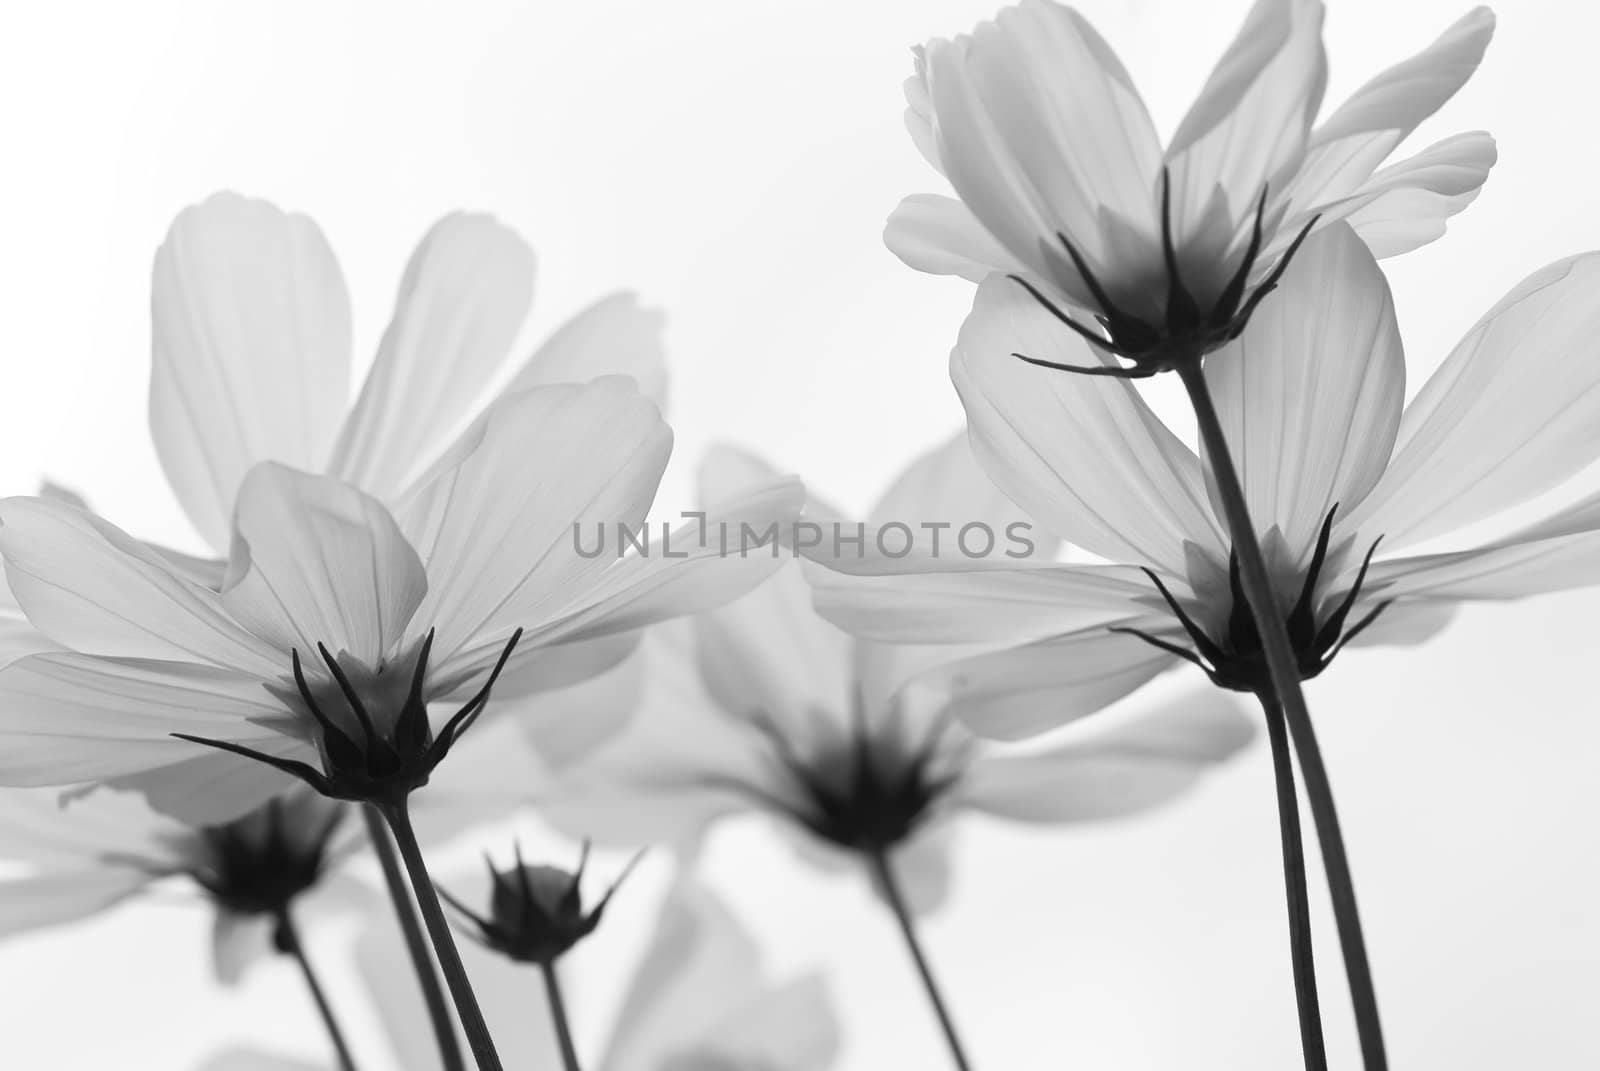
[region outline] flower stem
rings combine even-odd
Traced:
[[[284,906],[276,913],[274,939],[276,946],[282,953],[292,956],[298,964],[307,986],[327,1030],[341,1071],[355,1071],[356,1066],[331,1005],[306,954],[288,907]]]
[[[1296,992],[1302,1049],[1307,1069],[1326,1071],[1327,1062],[1316,982],[1304,852],[1292,754],[1282,711],[1275,697],[1263,693],[1260,698],[1267,726],[1277,795],[1294,980]]]
[[[541,964],[551,1019],[556,1031],[562,1055],[565,1071],[582,1071],[573,1040],[558,975],[553,962],[546,962]]]
[[[395,801],[378,805],[393,834],[440,966],[479,1071],[504,1071],[463,964],[415,835],[406,800],[402,797]]]
[[[1199,361],[1181,362],[1176,369],[1190,398],[1240,566],[1241,583],[1260,637],[1271,681],[1296,750],[1324,862],[1366,1071],[1388,1071],[1377,1003],[1351,876],[1328,777],[1321,758],[1284,620],[1275,599],[1258,539],[1219,418]]]
[[[417,915],[415,901],[407,885],[391,838],[381,812],[368,803],[360,807],[367,826],[369,838],[380,863],[420,987],[439,1050],[443,1071],[465,1071],[455,1028],[437,972]]]
[[[886,852],[879,850],[866,853],[872,870],[897,920],[930,1002],[937,1017],[955,1065],[961,1071],[970,1071],[970,1065],[951,1017],[921,946],[912,916]]]

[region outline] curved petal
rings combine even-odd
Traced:
[[[222,192],[179,214],[155,258],[153,281],[153,363],[148,415],[157,452],[175,493],[197,529],[219,553],[228,547],[228,523],[238,483],[253,463],[274,459],[301,467],[318,469],[326,460],[348,399],[351,327],[348,292],[336,261],[319,228],[305,216],[286,214],[268,203]]]
[[[105,781],[106,788],[141,793],[154,810],[194,826],[221,824],[243,816],[286,791],[303,783],[259,761],[218,751],[209,751],[189,759]],[[282,736],[250,743],[251,749],[275,757],[306,760],[312,757],[310,746],[298,739]]]
[[[1240,339],[1207,358],[1204,369],[1259,535],[1277,526],[1294,555],[1308,555],[1328,514],[1336,505],[1347,516],[1376,484],[1387,465],[1399,426],[1405,391],[1405,359],[1388,285],[1373,256],[1348,227],[1336,225],[1307,240],[1271,299],[1260,306]],[[1223,508],[1212,490],[1219,516]]]
[[[1120,61],[1085,19],[1070,8],[1045,0],[1026,0],[974,29],[970,38],[929,42],[920,61],[934,112],[934,127],[944,171],[971,212],[1013,256],[1047,274],[1051,265],[1043,259],[1041,246],[1063,231],[1091,258],[1101,254],[1101,212],[1139,221],[1151,219],[1153,181],[1160,162],[1160,146],[1145,107]]]
[[[662,407],[665,403],[668,377],[662,333],[666,317],[661,311],[641,306],[635,293],[619,292],[600,299],[566,321],[534,352],[508,385],[505,395],[549,384],[586,382],[603,375],[627,375],[634,379],[642,393]]]
[[[1447,220],[1475,200],[1497,159],[1496,141],[1485,132],[1469,132],[1444,140],[1403,161],[1378,171],[1347,203],[1333,207],[1328,216],[1341,215],[1380,259],[1406,253],[1443,235]]]
[[[932,274],[957,276],[979,284],[991,273],[1023,274],[1030,270],[999,243],[965,205],[957,199],[935,194],[918,194],[905,197],[888,218],[883,235],[885,245],[910,268]]]
[[[336,654],[348,652],[374,671],[395,648],[429,585],[421,562],[388,511],[376,499],[333,477],[312,475],[270,463],[253,468],[241,488],[235,520],[233,553],[220,601],[236,620],[281,651],[300,650],[302,658],[312,658],[320,642]]]
[[[1228,51],[1222,57],[1170,141],[1166,154],[1172,191],[1173,230],[1178,245],[1194,239],[1216,191],[1220,190],[1236,223],[1252,208],[1263,190],[1301,157],[1326,83],[1326,60],[1321,38],[1323,7],[1319,0],[1257,0]]]
[[[1178,658],[1134,636],[1094,628],[964,660],[930,675],[947,681],[951,690],[950,711],[978,736],[1002,740],[1014,740],[1036,735],[1102,709],[1178,663]],[[1125,624],[1178,643],[1185,642],[1168,618],[1131,620]]]
[[[1457,21],[1426,49],[1378,74],[1355,92],[1312,133],[1306,156],[1286,193],[1291,213],[1314,211],[1316,205],[1340,201],[1363,185],[1380,163],[1422,122],[1449,100],[1476,71],[1494,31],[1494,15],[1486,8],[1479,7]]]
[[[848,561],[826,561],[807,570],[818,613],[859,638],[889,643],[995,643],[1029,641],[1129,616],[1153,595],[1145,576],[1129,568],[1088,564],[1001,567],[937,568],[935,562],[924,572],[870,573]]]
[[[608,375],[584,385],[543,386],[499,401],[475,435],[462,440],[405,502],[398,513],[403,530],[426,564],[429,590],[414,619],[416,631],[438,630],[434,650],[441,660],[470,642],[484,640],[501,644],[515,627],[537,625],[587,590],[601,572],[614,565],[613,525],[624,524],[636,532],[652,499],[671,448],[671,434],[656,408],[629,379]],[[605,548],[591,556],[575,542],[598,524],[607,531]]]
[[[199,665],[96,657],[65,653],[28,656],[0,670],[0,785],[71,784],[113,778],[170,765],[209,751],[170,736],[174,731],[254,746],[283,739],[283,734],[268,726],[285,722],[286,710],[255,678]],[[300,758],[314,758],[307,744]]]
[[[1418,645],[1434,638],[1454,621],[1459,605],[1448,601],[1423,600],[1399,600],[1388,606],[1368,627],[1347,644],[1351,647],[1404,646]]]
[[[1600,531],[1589,531],[1537,540],[1510,539],[1466,551],[1398,558],[1376,564],[1369,575],[1369,600],[1418,598],[1460,600],[1492,600],[1513,599],[1600,584]]]
[[[212,935],[212,963],[214,975],[220,984],[231,987],[239,984],[250,967],[269,956],[272,950],[273,921],[267,915],[246,915],[219,908],[215,914]]]
[[[48,499],[12,498],[0,501],[0,544],[10,589],[34,626],[63,646],[96,654],[205,662],[266,676],[278,671],[278,659],[272,648],[247,632],[225,612],[215,592],[187,578],[158,553],[92,513]]]
[[[330,471],[387,500],[466,421],[496,372],[502,365],[532,301],[534,253],[514,231],[489,216],[457,213],[442,218],[422,239],[403,275],[394,313],[357,402],[339,436]]]
[[[150,884],[151,876],[134,868],[109,865],[102,865],[0,881],[0,939],[36,930],[78,921],[110,908]]]
[[[1079,367],[1103,364],[1087,344],[1059,324],[1015,282],[997,276],[982,284],[951,358],[951,374],[968,415],[973,451],[989,476],[1008,498],[1061,538],[1115,561],[1153,565],[1180,576],[1185,572],[1185,542],[1220,551],[1225,543],[1207,501],[1198,459],[1147,407],[1131,384],[1119,379],[1059,372],[1026,365],[1012,353]]]
[[[1030,822],[1057,823],[1091,822],[1133,815],[1167,803],[1194,785],[1209,769],[1241,752],[1257,734],[1236,700],[1213,687],[1182,694],[1159,709],[1087,740],[1077,740],[1029,755],[984,755],[973,761],[960,786],[963,804],[1003,817]]]
[[[1384,535],[1387,548],[1411,544],[1494,515],[1555,486],[1584,467],[1600,453],[1600,254],[1590,253],[1560,261],[1537,272],[1513,289],[1467,334],[1406,409],[1391,463],[1380,482],[1348,522],[1373,536]]]
[[[182,843],[189,831],[174,821],[153,811],[139,798],[130,794],[109,792],[92,785],[90,790],[34,789],[12,789],[0,794],[0,857],[11,863],[27,863],[43,869],[80,869],[115,852],[129,859],[140,858],[147,864],[146,877],[183,855]]]

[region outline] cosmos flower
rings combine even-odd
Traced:
[[[834,1064],[840,1044],[835,1012],[821,977],[808,974],[783,983],[771,979],[755,943],[721,902],[691,879],[681,879],[665,901],[650,945],[634,973],[600,1057],[592,1066],[600,1071],[824,1071]],[[462,948],[508,1068],[560,1067],[554,1038],[540,1016],[530,1013],[541,1004],[539,971],[508,962],[470,944]],[[398,935],[376,925],[360,939],[357,954],[365,982],[386,1027],[392,1063],[373,1064],[408,1071],[439,1071],[415,991],[405,985],[406,966]],[[328,1067],[241,1049],[211,1059],[201,1071],[325,1071]],[[582,963],[575,964],[577,1015],[584,1015]]]
[[[1600,454],[1600,359],[1600,254],[1585,254],[1550,264],[1519,284],[1478,321],[1404,409],[1406,366],[1390,293],[1374,257],[1342,223],[1314,236],[1241,339],[1207,358],[1204,369],[1241,476],[1303,678],[1319,674],[1346,643],[1415,643],[1438,631],[1462,601],[1514,598],[1600,582],[1600,498],[1591,495],[1505,535],[1424,554],[1417,546],[1504,521],[1505,512],[1564,486]],[[946,670],[964,722],[985,736],[1028,736],[1103,707],[1184,659],[1198,664],[1221,686],[1257,691],[1265,678],[1259,639],[1238,590],[1228,538],[1203,461],[1160,421],[1129,382],[1043,372],[1005,356],[1019,350],[1072,361],[1105,361],[1005,279],[984,283],[950,360],[977,457],[1000,488],[1051,532],[1107,560],[1108,564],[965,563],[833,555],[813,575],[821,612],[859,636],[880,641],[999,644],[1001,649],[958,662]]]
[[[579,555],[571,543],[576,523],[640,526],[670,451],[671,436],[655,405],[627,378],[611,375],[584,385],[538,387],[510,395],[472,425],[392,509],[348,482],[267,462],[252,467],[237,495],[228,568],[216,591],[99,517],[64,503],[22,497],[0,501],[0,542],[13,592],[34,625],[68,652],[29,656],[0,671],[0,783],[34,785],[112,779],[193,759],[209,744],[250,754],[342,798],[371,799],[416,788],[481,711],[497,681],[508,693],[580,680],[622,657],[642,624],[715,605],[751,587],[776,566],[767,555],[723,556],[714,542],[682,534],[673,555]],[[801,493],[794,481],[777,480],[712,514],[710,523],[784,524],[798,509]],[[263,798],[225,778],[207,793],[205,814],[244,810]]]
[[[1048,0],[1023,0],[965,36],[931,42],[917,52],[916,75],[906,82],[908,127],[919,150],[950,182],[959,198],[922,194],[907,198],[889,219],[885,241],[910,267],[980,281],[995,272],[1016,276],[1045,300],[1062,300],[1089,313],[1072,323],[1147,374],[1169,366],[1174,355],[1208,351],[1235,335],[1306,232],[1346,219],[1380,257],[1401,253],[1437,238],[1449,217],[1474,199],[1496,157],[1493,140],[1481,132],[1447,138],[1398,163],[1379,165],[1471,77],[1493,33],[1493,16],[1483,7],[1468,13],[1424,51],[1377,75],[1318,124],[1327,71],[1320,31],[1324,7],[1316,0],[1258,0],[1165,149],[1125,68],[1079,12]]]
[[[214,910],[213,944],[215,973],[226,985],[237,981],[249,964],[269,950],[278,913],[306,903],[325,912],[347,908],[366,899],[358,884],[337,869],[362,845],[360,823],[346,813],[347,806],[301,787],[232,822],[206,827],[189,826],[152,810],[138,794],[102,791],[66,804],[57,792],[12,789],[0,795],[0,853],[26,867],[26,873],[0,882],[0,935],[10,936],[76,921],[109,910],[131,897],[179,887],[185,879]]]
[[[750,594],[722,608],[658,628],[646,639],[638,659],[613,672],[639,672],[640,712],[628,728],[594,750],[589,761],[571,764],[540,801],[541,813],[573,833],[627,843],[688,840],[721,816],[763,813],[800,832],[808,854],[824,865],[860,870],[867,857],[887,855],[915,908],[928,911],[942,899],[947,880],[950,820],[975,811],[1024,822],[1070,825],[1138,813],[1172,799],[1250,741],[1253,730],[1231,701],[1212,691],[1196,692],[1115,731],[1019,756],[988,751],[952,720],[957,710],[942,693],[918,688],[932,656],[955,657],[949,652],[857,642],[815,614],[803,570],[794,562]],[[872,514],[877,521],[963,525],[979,521],[999,532],[1022,517],[978,471],[964,442],[958,440],[922,458],[899,478]],[[765,465],[725,450],[713,456],[701,479],[708,495],[768,476]],[[814,518],[838,514],[813,502],[807,513]]]

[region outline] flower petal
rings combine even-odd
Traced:
[[[1028,822],[1061,823],[1091,822],[1137,814],[1168,802],[1193,786],[1209,769],[1237,754],[1253,741],[1256,731],[1236,700],[1215,688],[1186,692],[1157,710],[1089,739],[1079,739],[1030,755],[983,755],[971,764],[960,788],[962,803],[996,815]]]
[[[1391,603],[1366,629],[1349,642],[1349,647],[1404,646],[1418,645],[1434,638],[1453,622],[1459,607],[1455,602],[1423,600],[1402,600]]]
[[[495,372],[502,366],[531,303],[534,272],[533,252],[517,234],[490,216],[456,213],[439,220],[426,234],[406,267],[392,318],[357,402],[340,435],[330,470],[383,500],[395,494],[469,417]]]
[[[1030,270],[999,243],[965,205],[957,199],[935,194],[918,194],[905,197],[888,218],[883,235],[885,245],[910,268],[932,274],[957,276],[979,284],[991,273],[1023,274]]]
[[[227,548],[229,518],[238,484],[252,464],[271,459],[312,469],[326,461],[348,398],[351,326],[348,294],[336,260],[317,226],[305,216],[286,214],[268,203],[223,192],[179,214],[155,258],[153,285],[153,361],[149,415],[157,452],[175,493],[199,531],[219,553]]]
[[[951,358],[951,374],[967,411],[973,450],[986,472],[1005,495],[1059,537],[1115,561],[1154,565],[1180,576],[1185,572],[1185,543],[1194,542],[1219,551],[1226,544],[1206,499],[1198,458],[1151,412],[1128,381],[1052,371],[1027,365],[1011,354],[1079,366],[1103,364],[1088,344],[1066,330],[1015,283],[995,276],[981,286]]]
[[[111,865],[103,865],[0,881],[0,939],[80,920],[110,908],[148,885],[154,879],[135,868]]]
[[[1242,338],[1206,359],[1205,371],[1259,535],[1277,526],[1293,554],[1308,555],[1329,512],[1337,505],[1346,516],[1376,484],[1388,462],[1400,422],[1405,389],[1405,359],[1388,285],[1370,252],[1347,226],[1336,225],[1307,240],[1273,296],[1256,310]],[[1217,513],[1223,509],[1213,490]]]
[[[275,673],[278,661],[271,648],[230,619],[215,592],[185,577],[160,554],[89,512],[47,499],[11,498],[0,501],[0,550],[5,554],[7,579],[13,594],[36,628],[63,646],[96,654],[203,662],[259,674]]]
[[[614,524],[639,529],[671,450],[671,434],[656,408],[628,378],[607,375],[588,384],[541,387],[499,401],[476,434],[461,441],[403,503],[398,514],[405,533],[426,564],[429,590],[414,618],[416,631],[436,628],[435,658],[440,662],[472,641],[500,647],[514,628],[537,626],[585,592],[598,574],[615,564]],[[579,553],[573,541],[598,523],[607,531],[605,548],[590,557]]]
[[[250,967],[268,957],[272,950],[272,930],[274,924],[270,916],[241,914],[219,907],[214,918],[212,937],[212,961],[214,976],[220,984],[231,987],[239,984]]]
[[[334,477],[311,475],[268,462],[250,471],[241,488],[235,520],[234,548],[220,600],[234,618],[282,652],[298,649],[303,659],[312,659],[320,642],[336,654],[347,651],[375,671],[394,650],[429,585],[421,562],[390,514],[375,498]],[[280,659],[278,676],[286,672]]]
[[[1469,132],[1440,141],[1414,156],[1378,171],[1348,202],[1330,207],[1326,216],[1342,215],[1379,259],[1406,253],[1443,235],[1447,220],[1475,200],[1497,159],[1495,140],[1484,132]]]
[[[177,847],[188,831],[172,820],[151,810],[139,797],[128,794],[109,792],[95,787],[86,794],[73,794],[71,798],[59,788],[35,789],[11,789],[0,794],[0,857],[10,862],[27,863],[45,869],[80,869],[115,852],[128,859],[139,858],[149,865],[146,872],[160,869],[182,851]]]
[[[603,375],[624,375],[633,377],[641,392],[659,405],[665,405],[668,376],[662,339],[665,315],[658,310],[641,307],[635,293],[619,292],[604,297],[567,320],[534,352],[502,393],[510,394],[540,386],[562,383],[584,383]]]
[[[200,746],[170,738],[178,732],[255,746],[284,739],[271,725],[284,723],[285,708],[265,690],[258,678],[198,665],[63,654],[31,655],[0,670],[0,784],[27,786],[97,781],[166,766],[207,752]],[[300,758],[315,757],[306,744]]]
[[[301,782],[259,761],[215,750],[179,762],[105,781],[108,788],[141,793],[153,809],[194,826],[215,825],[241,817]],[[251,749],[274,757],[307,760],[313,756],[308,744],[292,737],[280,736],[250,743]]]
[[[314,1064],[252,1049],[236,1048],[215,1055],[206,1060],[196,1071],[325,1071],[325,1065]]]
[[[1091,258],[1099,256],[1101,212],[1140,221],[1151,219],[1153,181],[1160,161],[1159,142],[1146,110],[1123,65],[1086,19],[1068,7],[1045,0],[1026,0],[976,28],[970,38],[930,42],[920,62],[934,111],[934,126],[944,171],[976,218],[1014,257],[1047,273],[1040,246],[1064,231]]]
[[[1513,289],[1467,334],[1406,409],[1391,463],[1380,482],[1348,522],[1371,536],[1384,535],[1386,548],[1408,545],[1494,515],[1555,486],[1593,460],[1600,449],[1600,277],[1600,254],[1585,254],[1557,262],[1537,272]]]
[[[1228,51],[1223,55],[1169,143],[1166,156],[1172,190],[1173,229],[1177,245],[1194,239],[1216,190],[1220,190],[1235,222],[1253,208],[1263,189],[1300,158],[1325,87],[1326,61],[1321,39],[1323,8],[1319,0],[1257,0]]]
[[[659,1071],[697,1071],[709,1067],[744,1068],[770,1068],[774,1071],[824,1071],[835,1066],[842,1040],[837,1016],[824,976],[814,973],[746,995],[705,1037],[671,1053],[671,1060],[658,1066]]]
[[[1486,8],[1479,7],[1457,21],[1426,49],[1378,74],[1354,93],[1312,133],[1306,156],[1286,193],[1290,214],[1313,214],[1318,206],[1342,200],[1365,184],[1379,164],[1422,122],[1449,100],[1476,71],[1494,31],[1494,15]]]
[[[963,660],[930,675],[945,680],[951,690],[950,711],[978,736],[1002,740],[1014,740],[1036,735],[1097,711],[1128,694],[1178,662],[1177,658],[1134,636],[1098,627]],[[1126,625],[1181,644],[1183,640],[1168,617],[1129,620]]]

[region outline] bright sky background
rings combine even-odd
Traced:
[[[193,542],[157,467],[146,424],[149,261],[174,213],[219,187],[233,187],[316,217],[341,258],[356,306],[358,349],[371,353],[409,248],[436,217],[459,206],[491,211],[522,230],[541,256],[533,339],[591,297],[624,286],[670,312],[674,423],[685,460],[717,438],[753,445],[850,506],[863,506],[904,462],[960,425],[944,362],[971,293],[966,284],[911,273],[881,247],[881,223],[900,195],[940,187],[901,131],[901,88],[914,42],[971,27],[995,0],[529,3],[261,3],[8,4],[1,41],[0,344],[7,388],[0,430],[0,493],[28,493],[43,475],[78,488],[119,524],[154,538]],[[1478,1069],[1599,1067],[1600,942],[1593,672],[1600,594],[1579,594],[1472,612],[1423,650],[1348,655],[1310,692],[1341,803],[1396,1067]],[[981,824],[966,829],[957,899],[928,928],[931,949],[979,1068],[1279,1071],[1298,1062],[1269,771],[1262,746],[1175,811],[1117,828],[1039,836]],[[1557,256],[1600,245],[1594,11],[1554,0],[1505,0],[1498,37],[1479,76],[1417,139],[1482,127],[1498,136],[1502,159],[1481,198],[1440,243],[1389,265],[1417,384],[1482,310],[1525,274]],[[182,1070],[225,1040],[249,1036],[315,1055],[322,1043],[292,970],[273,964],[233,993],[211,987],[203,911],[139,903],[92,925],[0,947],[5,1067]],[[850,1034],[848,1071],[946,1066],[895,932],[856,882],[812,874],[760,828],[740,828],[713,844],[709,872],[785,968],[831,968]],[[1243,16],[1243,0],[1087,0],[1082,6],[1123,55],[1168,131]],[[1334,102],[1377,69],[1420,48],[1466,7],[1452,0],[1332,0],[1327,29]],[[1331,921],[1314,888],[1333,1066],[1357,1066]],[[594,964],[623,963],[649,917],[649,878],[589,954]],[[326,952],[343,1004],[358,997]],[[593,1014],[581,1026],[592,1043],[605,1027]]]

